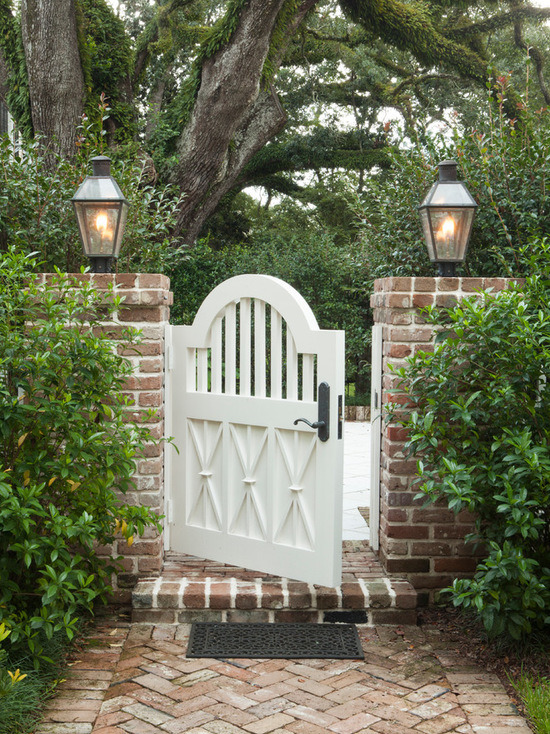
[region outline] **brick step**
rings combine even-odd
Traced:
[[[408,581],[386,577],[374,554],[361,541],[345,541],[343,545],[343,583],[336,589],[273,576],[189,556],[167,555],[161,576],[141,579],[133,591],[133,611],[132,618],[134,622],[175,624],[198,621],[261,622],[348,622],[372,624],[416,624],[417,593]]]
[[[276,582],[259,577],[253,582],[233,577],[184,578],[178,581],[161,577],[140,580],[134,590],[132,621],[136,622],[176,624],[198,621],[259,622],[350,622],[374,624],[416,624],[416,593],[408,581],[386,578],[366,579],[345,583],[335,589],[283,579]]]

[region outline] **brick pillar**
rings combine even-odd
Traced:
[[[128,420],[139,422],[147,421],[153,437],[158,440],[164,436],[164,331],[169,321],[170,307],[173,301],[169,278],[159,274],[98,274],[87,273],[73,275],[80,282],[92,282],[98,290],[107,290],[112,284],[116,286],[116,292],[123,300],[122,306],[102,328],[114,340],[121,339],[122,331],[130,326],[141,331],[141,343],[130,348],[121,341],[117,349],[133,364],[134,373],[126,382],[126,393],[133,401],[133,408],[128,411]],[[115,600],[122,602],[131,601],[131,590],[140,575],[156,575],[160,573],[163,560],[163,537],[154,528],[146,528],[143,537],[138,537],[130,547],[123,538],[112,545],[98,548],[98,554],[105,556],[123,556],[122,563],[125,570],[117,576]],[[134,477],[136,488],[124,495],[124,502],[135,505],[148,505],[160,514],[164,513],[164,444],[146,446],[146,457],[137,461],[137,472]],[[150,419],[146,414],[152,408],[156,409],[156,415]]]
[[[464,537],[472,528],[472,515],[466,511],[456,515],[443,503],[422,507],[423,501],[413,499],[417,491],[416,459],[405,460],[403,451],[406,435],[405,430],[395,423],[381,422],[380,517],[379,536],[381,561],[388,574],[407,577],[418,592],[419,606],[433,600],[434,592],[451,584],[454,578],[472,575],[477,563],[472,548],[465,544]],[[383,323],[383,403],[400,403],[399,396],[388,391],[398,386],[399,380],[390,369],[390,365],[396,368],[406,365],[405,358],[420,350],[427,351],[431,348],[432,327],[425,323],[418,309],[433,304],[444,307],[451,306],[464,297],[474,297],[476,292],[491,288],[493,292],[505,289],[511,280],[500,278],[466,278],[392,277],[377,280],[371,302],[375,323]]]

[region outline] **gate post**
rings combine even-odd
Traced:
[[[120,342],[117,350],[133,364],[133,375],[127,379],[125,393],[133,403],[127,414],[127,421],[147,423],[154,438],[161,439],[164,435],[164,391],[165,359],[164,336],[173,300],[168,276],[158,274],[108,274],[86,273],[69,275],[80,282],[92,283],[97,290],[106,291],[114,285],[116,294],[123,299],[122,307],[100,326],[113,340]],[[131,590],[140,576],[160,575],[163,561],[163,535],[152,528],[146,528],[144,533],[130,547],[123,538],[110,545],[97,547],[97,555],[108,558],[122,556],[123,571],[113,580],[116,602],[131,602]],[[164,443],[147,445],[144,457],[137,460],[137,471],[134,476],[135,490],[124,494],[124,500],[129,504],[150,507],[161,515],[164,511]],[[130,347],[123,342],[123,330],[131,326],[141,332],[141,343]],[[152,418],[146,415],[152,408],[157,412]]]
[[[387,573],[408,578],[417,591],[419,607],[433,600],[434,592],[451,584],[453,579],[472,575],[477,563],[472,547],[465,544],[464,537],[472,528],[473,520],[470,512],[464,511],[456,515],[441,502],[423,508],[423,501],[413,499],[417,491],[416,459],[405,459],[403,449],[407,432],[396,423],[387,423],[381,420],[379,552],[380,559]],[[371,302],[375,324],[381,324],[383,332],[382,404],[400,402],[399,395],[389,392],[398,386],[399,380],[391,370],[390,365],[396,368],[404,366],[406,357],[422,350],[431,350],[432,327],[425,323],[418,309],[434,304],[443,307],[451,306],[464,297],[474,297],[476,292],[491,289],[495,292],[505,289],[513,279],[497,278],[390,277],[375,281]],[[405,403],[401,409],[408,410]]]

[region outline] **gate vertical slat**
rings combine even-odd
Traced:
[[[282,399],[282,317],[273,307],[271,310],[271,398],[278,399]]]
[[[197,361],[197,388],[198,392],[208,392],[208,349],[197,349],[198,358]]]
[[[314,355],[310,354],[303,354],[303,401],[315,401],[314,390]]]
[[[211,362],[211,391],[216,394],[222,394],[222,318],[216,318],[212,326],[212,339]]]
[[[254,370],[254,395],[257,397],[266,397],[266,331],[265,302],[259,299],[254,299],[254,359],[255,363]]]
[[[233,302],[226,306],[225,313],[225,322],[226,326],[225,331],[225,393],[229,395],[236,395],[236,304]]]
[[[239,381],[239,394],[243,396],[251,396],[251,363],[252,359],[251,348],[251,298],[242,298],[240,302],[240,328],[239,332],[240,342],[239,365],[240,370]]]
[[[186,357],[187,359],[186,376],[187,374],[187,385],[186,387],[188,391],[196,391],[196,349],[192,348],[188,348]]]
[[[298,400],[298,356],[295,342],[291,332],[287,324],[287,351],[286,355],[287,361],[287,399],[294,400]]]

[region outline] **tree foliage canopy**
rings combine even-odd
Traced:
[[[347,172],[359,189],[371,170],[387,165],[383,121],[389,110],[400,116],[410,133],[429,121],[447,120],[452,105],[466,123],[487,82],[491,87],[500,69],[522,72],[521,55],[528,56],[533,69],[533,94],[543,104],[550,104],[550,95],[545,80],[546,47],[538,29],[550,10],[514,0],[474,2],[467,0],[429,0],[423,4],[399,0],[119,0],[118,13],[104,0],[22,0],[18,13],[12,0],[0,0],[0,93],[27,138],[40,132],[57,153],[70,158],[75,154],[75,130],[82,114],[91,115],[101,93],[107,96],[111,109],[106,125],[108,146],[119,146],[130,141],[139,144],[143,157],[154,160],[156,176],[176,186],[184,195],[172,233],[190,243],[195,241],[212,215],[244,188],[255,185],[317,205],[316,184],[331,170]],[[507,91],[505,110],[510,118],[521,117],[520,100],[512,82]]]

